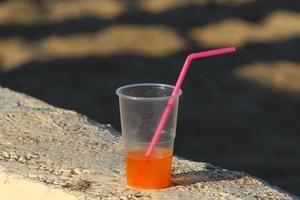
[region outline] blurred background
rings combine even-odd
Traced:
[[[0,4],[0,85],[25,93],[57,106],[78,111],[101,123],[108,123],[120,131],[118,100],[114,89],[125,84],[141,82],[154,82],[174,84],[186,56],[192,52],[234,45],[238,47],[238,53],[193,62],[192,66],[182,87],[184,94],[181,98],[175,149],[175,154],[188,159],[212,163],[221,167],[247,172],[295,194],[300,195],[300,55],[300,1],[295,0],[130,0],[1,0]]]

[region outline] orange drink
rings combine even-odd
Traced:
[[[142,150],[131,150],[127,151],[125,156],[126,162],[126,168],[127,184],[132,187],[136,188],[147,189],[156,189],[169,187],[171,183],[171,173],[172,153],[172,149],[156,148],[153,153],[150,157],[145,157],[146,149]]]

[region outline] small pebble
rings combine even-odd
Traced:
[[[6,152],[1,152],[1,154],[2,154],[4,158],[9,158],[10,156],[10,154]]]

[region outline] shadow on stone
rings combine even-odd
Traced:
[[[207,168],[203,170],[186,172],[177,174],[173,176],[172,181],[173,186],[185,186],[194,184],[198,183],[213,182],[227,180],[225,181],[240,179],[246,176],[244,175],[246,174],[239,172],[227,171],[227,170],[216,168]]]

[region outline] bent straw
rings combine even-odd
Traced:
[[[171,96],[177,95],[181,87],[187,72],[190,66],[190,63],[195,59],[197,59],[212,56],[220,55],[235,52],[237,48],[233,47],[229,47],[227,48],[217,49],[215,50],[205,51],[197,53],[193,53],[187,56],[187,57],[181,71]],[[146,152],[145,157],[150,157],[153,152],[156,145],[159,140],[163,130],[165,126],[173,107],[175,98],[171,97],[168,102],[166,107],[160,119],[159,123],[148,147]]]

